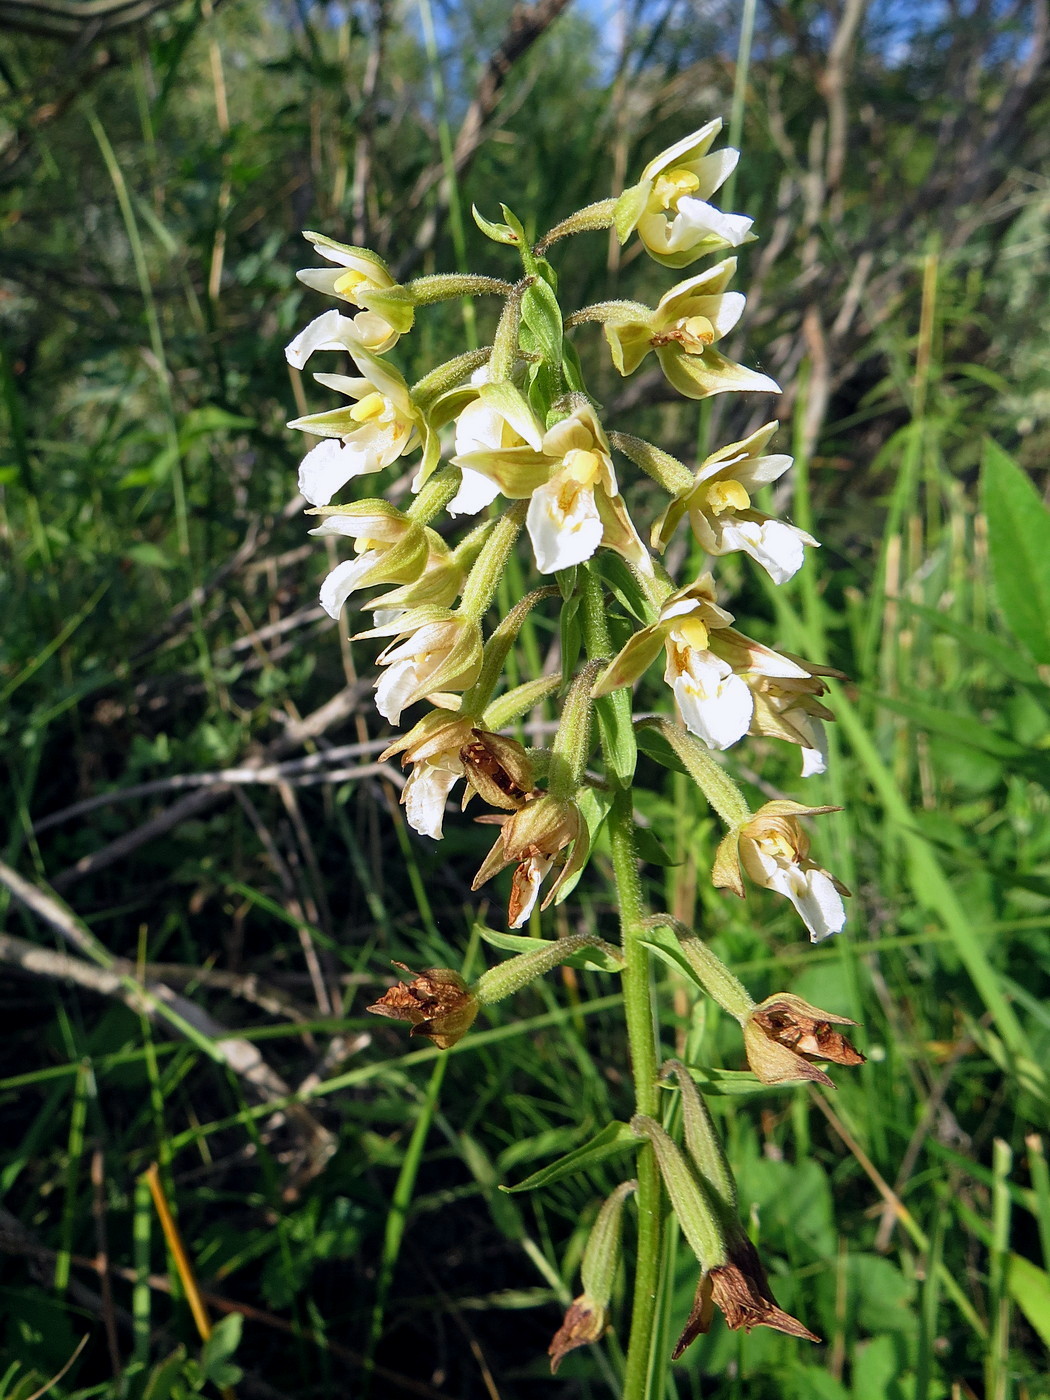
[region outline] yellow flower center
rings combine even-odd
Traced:
[[[710,320],[703,316],[691,316],[680,319],[674,323],[675,338],[688,354],[700,354],[716,340],[715,330]]]
[[[675,627],[675,632],[684,646],[697,651],[703,651],[708,649],[709,641],[709,631],[702,619],[698,616],[685,616]]]
[[[371,287],[375,285],[367,275],[355,269],[347,269],[335,282],[333,288],[336,293],[346,297],[356,304],[361,305],[355,294],[362,286]]]
[[[748,509],[751,503],[750,496],[742,484],[735,480],[730,479],[711,482],[706,491],[706,499],[709,511],[717,517],[730,510],[738,511]]]
[[[592,486],[600,479],[602,464],[602,460],[598,453],[581,449],[571,449],[563,458],[563,469],[569,478],[580,486]]]
[[[372,422],[383,417],[387,409],[387,401],[384,396],[377,391],[373,391],[358,401],[350,410],[350,417],[360,423]]]
[[[684,167],[674,167],[659,175],[654,183],[653,196],[659,207],[668,210],[676,207],[680,198],[694,193],[699,187],[699,177]]]

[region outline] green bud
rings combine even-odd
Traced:
[[[573,795],[582,784],[592,742],[592,715],[594,703],[591,697],[591,689],[602,663],[598,661],[590,661],[574,679],[566,696],[558,729],[552,749],[548,783],[550,792],[557,797],[567,798]]]

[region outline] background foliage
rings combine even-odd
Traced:
[[[747,69],[734,206],[755,215],[762,241],[744,252],[746,357],[788,386],[781,411],[798,460],[789,514],[825,541],[819,558],[775,597],[740,570],[729,602],[755,634],[845,670],[830,775],[806,783],[806,801],[838,803],[818,853],[855,891],[847,933],[811,950],[790,914],[756,891],[740,906],[708,888],[713,826],[686,780],[649,765],[639,806],[674,863],[645,867],[653,903],[700,927],[759,997],[785,987],[859,1020],[869,1063],[830,1098],[804,1089],[716,1094],[712,1101],[781,1302],[826,1338],[823,1347],[714,1330],[674,1370],[677,1396],[873,1400],[1050,1395],[1050,1184],[1046,1164],[1050,854],[1047,789],[1050,525],[1041,502],[1050,416],[1044,305],[1050,288],[1046,4],[1035,0],[899,5],[892,0],[759,0],[749,61],[731,0],[507,4],[144,3],[126,7],[3,0],[0,48],[0,566],[6,603],[0,658],[4,787],[0,1202],[1,1395],[24,1400],[79,1352],[52,1395],[480,1397],[614,1394],[619,1342],[570,1357],[553,1384],[544,1358],[610,1167],[519,1196],[499,1192],[623,1112],[628,1096],[611,980],[570,970],[514,999],[444,1058],[364,1015],[391,963],[482,966],[469,883],[487,833],[451,820],[442,847],[406,833],[360,663],[314,602],[325,551],[305,541],[285,420],[322,400],[285,368],[281,347],[321,303],[294,281],[304,226],[377,248],[398,271],[507,270],[463,212],[504,198],[538,233],[580,204],[620,188],[650,155],[731,105]],[[674,406],[657,372],[597,381],[608,411],[688,458],[756,427],[738,403]],[[566,303],[663,291],[660,271],[592,237],[559,254]],[[667,971],[659,996],[667,1041],[732,1070],[743,1062],[735,1028],[689,1000]],[[214,1319],[226,1319],[204,1349],[142,1175],[153,1161]],[[441,306],[397,350],[410,379],[491,326]],[[600,852],[559,925],[602,932],[615,926]],[[798,792],[796,756],[756,746],[745,777],[762,793]],[[696,1284],[685,1256],[665,1302],[676,1331]],[[556,641],[538,621],[524,640],[537,668]]]

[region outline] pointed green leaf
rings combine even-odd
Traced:
[[[1050,663],[1050,514],[1034,484],[1022,469],[991,440],[985,446],[982,470],[982,502],[988,525],[989,550],[999,604],[1008,626],[1040,664]]]
[[[614,1121],[601,1130],[593,1139],[544,1168],[532,1174],[522,1182],[514,1186],[500,1186],[501,1190],[511,1194],[542,1188],[566,1177],[590,1170],[611,1157],[637,1150],[643,1144],[626,1123]]]

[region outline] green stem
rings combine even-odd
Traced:
[[[641,886],[635,847],[631,789],[625,788],[616,791],[608,820],[625,963],[622,984],[637,1113],[659,1118],[658,1057],[651,997],[649,955],[641,940],[645,931]],[[637,1159],[639,1233],[630,1336],[623,1388],[623,1400],[646,1400],[652,1335],[655,1322],[661,1251],[661,1185],[653,1148],[646,1143]]]

